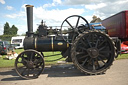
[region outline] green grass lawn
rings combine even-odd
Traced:
[[[128,54],[122,54],[120,55],[119,55],[117,59],[128,59]]]
[[[0,57],[0,67],[14,67],[15,59],[9,60],[8,60],[4,57],[7,55],[2,55],[2,57]],[[50,57],[46,57],[44,58],[45,62],[45,65],[48,65],[57,64],[57,61],[54,61],[60,59],[60,61],[66,60],[64,59],[66,58],[59,59],[63,56],[61,55],[57,55],[55,56]],[[52,55],[56,54],[60,54],[60,52],[43,52],[44,54],[44,56]],[[119,55],[117,59],[128,59],[128,54],[122,54],[121,56]],[[19,54],[19,53],[23,52],[23,49],[18,49],[14,51]]]
[[[0,57],[0,67],[14,67],[15,59],[9,60],[6,58],[4,57],[8,55],[2,55],[2,57]],[[65,60],[65,58],[62,58],[62,55],[58,55],[57,56],[45,57],[44,59],[45,61],[45,65],[48,65],[57,64],[57,61],[55,61],[59,59],[61,61]],[[53,55],[62,53],[60,52],[43,52],[44,56]],[[23,49],[18,49],[14,51],[19,54],[20,53],[24,51]],[[61,58],[63,59],[60,59]]]

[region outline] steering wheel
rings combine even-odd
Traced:
[[[68,17],[62,22],[61,27],[61,28],[60,32],[63,39],[65,41],[70,44],[71,44],[71,43],[68,38],[68,36],[67,37],[63,35],[65,34],[68,34],[69,35],[71,32],[73,36],[72,35],[72,39],[73,41],[76,35],[74,34],[78,34],[77,35],[81,33],[87,29],[91,29],[90,28],[88,21],[83,17],[78,15],[73,15]],[[70,27],[70,29],[65,29],[65,27]],[[66,32],[63,31],[66,30]],[[81,25],[82,23],[82,27]]]

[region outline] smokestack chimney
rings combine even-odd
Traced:
[[[28,32],[26,32],[26,35],[29,37],[33,37],[33,7],[35,6],[31,5],[26,5],[26,9],[27,13],[26,11],[27,15],[27,22],[28,28]]]

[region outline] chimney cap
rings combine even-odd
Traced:
[[[26,5],[26,7],[35,7],[32,5]]]

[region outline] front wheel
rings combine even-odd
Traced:
[[[28,79],[32,79],[36,78],[41,74],[44,69],[44,64],[45,66],[43,56],[36,51],[34,50],[26,50],[24,51],[18,55],[17,59],[16,57],[15,65],[15,69],[19,76],[21,76],[23,78]]]

